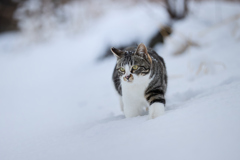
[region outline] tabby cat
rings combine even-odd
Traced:
[[[148,48],[142,43],[135,47],[129,47],[123,50],[120,50],[115,48],[111,48],[112,53],[117,57],[117,63],[114,69],[112,77],[114,84],[115,88],[120,96],[120,102],[121,108],[127,118],[146,114],[147,111],[149,114],[149,118],[152,119],[164,114],[165,108],[165,94],[167,86],[167,76],[166,67],[163,58],[158,55],[155,51],[150,48]]]

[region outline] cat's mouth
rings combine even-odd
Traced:
[[[124,81],[131,82],[132,82],[134,78],[132,74],[131,74],[127,76],[125,76],[123,77]]]

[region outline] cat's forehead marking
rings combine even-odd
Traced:
[[[137,52],[134,50],[125,50],[124,53],[124,55],[118,63],[119,63],[119,66],[124,67],[127,63],[130,67],[131,66],[138,62],[142,63],[145,59],[143,56],[140,56],[133,53]]]
[[[121,63],[121,66],[123,66],[127,64],[132,64],[133,62],[132,54],[130,52],[126,52],[125,50],[124,58],[123,56]]]
[[[125,71],[125,75],[129,75],[130,73],[130,67],[127,63],[124,67],[126,72]]]
[[[125,51],[125,55],[131,55],[135,52],[131,51],[127,51],[129,50]]]

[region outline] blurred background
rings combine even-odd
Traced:
[[[239,0],[227,0],[223,1],[215,0],[211,1],[205,0],[127,0],[120,1],[110,0],[103,0],[99,1],[95,0],[1,0],[0,5],[1,8],[0,13],[0,34],[17,32],[20,39],[14,47],[42,42],[46,43],[59,36],[75,37],[85,34],[91,30],[97,29],[100,33],[107,32],[109,33],[104,35],[104,45],[109,46],[115,45],[116,47],[123,48],[130,45],[135,45],[138,43],[143,42],[150,47],[154,48],[163,44],[166,39],[174,30],[174,24],[184,19],[188,15],[194,16],[200,20],[203,20],[199,13],[208,12],[204,14],[209,14],[209,19],[204,22],[209,24],[209,28],[218,22],[220,27],[220,21],[225,21],[227,17],[231,19],[223,6],[225,2],[238,5]],[[112,36],[108,37],[108,35],[119,33],[121,31],[121,36],[126,37],[128,34],[128,38],[124,40],[120,40],[121,38],[115,37],[111,39]],[[100,57],[100,59],[111,55],[107,47]],[[187,40],[187,46],[196,46],[199,45],[190,40]],[[142,20],[143,26],[136,27],[131,24],[141,24]],[[183,33],[178,33],[187,38],[190,36]],[[225,23],[231,23],[239,17],[236,15],[235,19]],[[209,2],[206,9],[204,4],[204,2]],[[183,52],[181,47],[177,52]],[[100,37],[100,35],[95,35],[96,37]],[[144,27],[148,28],[147,32]]]
[[[39,159],[145,159],[160,157],[164,159],[207,159],[211,160],[240,159],[240,111],[239,107],[240,85],[240,0],[235,0],[0,0],[0,156],[0,160]],[[113,86],[111,78],[116,59],[110,51],[111,47],[122,49],[129,46],[135,46],[141,43],[152,48],[166,61],[169,82],[166,97],[166,115],[151,121],[146,122],[147,116],[126,119],[120,109],[119,98]]]
[[[191,15],[206,11],[202,4],[209,1],[207,0],[138,0],[125,0],[121,1],[109,0],[103,0],[99,1],[95,0],[1,0],[0,5],[0,20],[1,24],[0,29],[1,34],[8,32],[19,32],[23,38],[22,41],[29,42],[46,42],[57,36],[64,34],[66,36],[80,35],[86,32],[94,26],[105,23],[101,20],[110,21],[108,27],[112,29],[107,32],[123,32],[125,26],[130,33],[132,28],[139,29],[133,26],[131,28],[127,22],[134,23],[134,21],[140,22],[142,17],[143,25],[147,25],[147,21],[150,19],[156,23],[148,26],[151,26],[144,37],[139,37],[134,39],[134,36],[125,44],[119,41],[116,45],[121,48],[141,42],[145,42],[148,46],[153,47],[159,44],[163,44],[165,38],[169,36],[173,31],[174,23],[185,18],[189,14]],[[210,2],[213,8],[209,8],[209,15],[215,23],[223,21],[226,15],[222,6],[224,2],[231,2],[238,5],[239,0],[226,0],[224,1],[214,0]],[[123,14],[122,16],[115,15],[124,10],[128,11],[132,10],[133,15],[129,14],[133,19],[125,18]],[[189,6],[194,3],[198,3],[196,8],[194,8]],[[134,14],[139,14],[138,19],[134,18]],[[106,42],[110,44],[115,42]]]

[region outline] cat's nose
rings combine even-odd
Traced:
[[[129,75],[124,77],[128,80],[131,76],[132,75]]]

